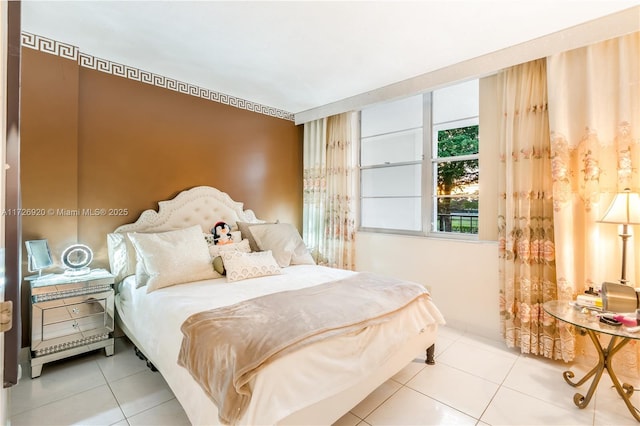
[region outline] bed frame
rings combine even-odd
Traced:
[[[260,223],[265,221],[257,219],[252,210],[243,210],[243,203],[233,201],[229,195],[213,187],[199,186],[179,193],[175,198],[165,201],[160,201],[158,211],[150,210],[144,211],[136,222],[118,227],[113,234],[120,234],[128,232],[159,232],[179,229],[199,224],[207,234],[217,221],[222,220],[233,228],[237,221]],[[338,394],[295,412],[278,423],[295,425],[330,424],[336,421],[388,379],[414,360],[414,355],[427,346],[425,363],[434,365],[434,345],[437,326],[435,325],[417,339],[411,340],[397,350],[393,356],[379,369],[372,372],[366,379]],[[136,347],[136,354],[147,359],[149,367],[158,369],[174,392],[178,400],[183,406],[192,423],[199,423],[199,417],[192,411],[197,409],[197,404],[193,402],[193,395],[176,393],[170,376],[166,376],[161,365],[155,364],[153,359],[148,356],[149,351],[140,344],[118,313],[119,298],[116,294],[116,322],[120,328]],[[112,259],[111,235],[108,240],[110,263],[117,282],[132,271],[115,271]]]
[[[198,224],[202,226],[204,232],[208,233],[218,220],[222,220],[233,226],[238,221],[257,223],[262,221],[257,219],[253,211],[243,209],[243,203],[234,201],[229,195],[215,188],[206,186],[199,186],[181,192],[173,199],[165,201],[160,201],[158,211],[152,210],[147,210],[142,213],[136,222],[118,227],[114,232],[118,233],[127,232],[158,232],[179,229]]]

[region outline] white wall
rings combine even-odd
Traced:
[[[450,326],[465,331],[469,331],[496,340],[502,340],[499,319],[498,247],[497,243],[498,167],[499,152],[498,144],[500,113],[497,100],[497,79],[495,75],[480,79],[480,206],[479,241],[470,241],[389,234],[358,232],[356,238],[356,270],[380,273],[420,283],[429,289],[436,303]]]
[[[416,282],[425,285],[430,291],[434,301],[443,314],[449,326],[463,331],[469,331],[496,340],[501,340],[499,317],[498,270],[498,249],[497,242],[462,241],[409,236],[359,232],[356,236],[356,267],[358,271],[366,271],[378,273]]]

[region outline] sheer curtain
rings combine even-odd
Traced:
[[[546,67],[545,60],[538,60],[506,69],[498,75],[499,96],[502,100],[502,113],[500,129],[499,218],[499,260],[500,300],[502,330],[507,346],[520,348],[521,352],[568,360],[573,358],[573,338],[569,327],[564,327],[543,311],[542,304],[547,301],[557,299],[570,299],[574,291],[557,284],[555,273],[555,256],[551,169],[547,104]]]
[[[324,233],[326,180],[325,174],[326,164],[326,118],[304,123],[303,145],[303,238],[314,259],[320,264],[327,263],[322,261],[320,255],[324,250],[324,241],[322,237]]]
[[[356,113],[346,113],[304,124],[304,160],[303,237],[313,256],[318,264],[351,270],[355,269],[355,233],[356,229],[355,208],[357,189],[356,159],[357,139]]]
[[[580,293],[589,287],[599,287],[603,281],[617,281],[620,276],[621,254],[620,239],[615,225],[597,223],[606,210],[614,194],[626,188],[640,192],[640,32],[560,54],[548,58],[549,107],[553,172],[553,192],[555,215],[555,236],[558,258],[556,269],[558,281]],[[636,265],[640,251],[640,230],[636,227],[627,254],[627,276],[635,287],[640,285],[640,266]],[[634,340],[616,357],[615,362],[623,362],[626,371],[638,373],[638,345]]]

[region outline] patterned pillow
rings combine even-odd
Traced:
[[[231,282],[268,275],[280,274],[281,270],[273,256],[271,251],[255,252],[246,253],[237,251],[223,251],[221,254],[226,272],[227,280]]]
[[[245,239],[238,243],[219,245],[209,245],[209,251],[211,256],[213,260],[213,264],[214,270],[222,276],[226,275],[226,271],[224,265],[224,263],[220,255],[220,253],[227,251],[237,251],[247,253],[251,252],[249,241]]]

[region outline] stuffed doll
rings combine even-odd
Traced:
[[[213,235],[214,239],[214,245],[220,245],[229,244],[233,243],[233,239],[230,226],[224,222],[217,222],[214,226],[211,231]]]

